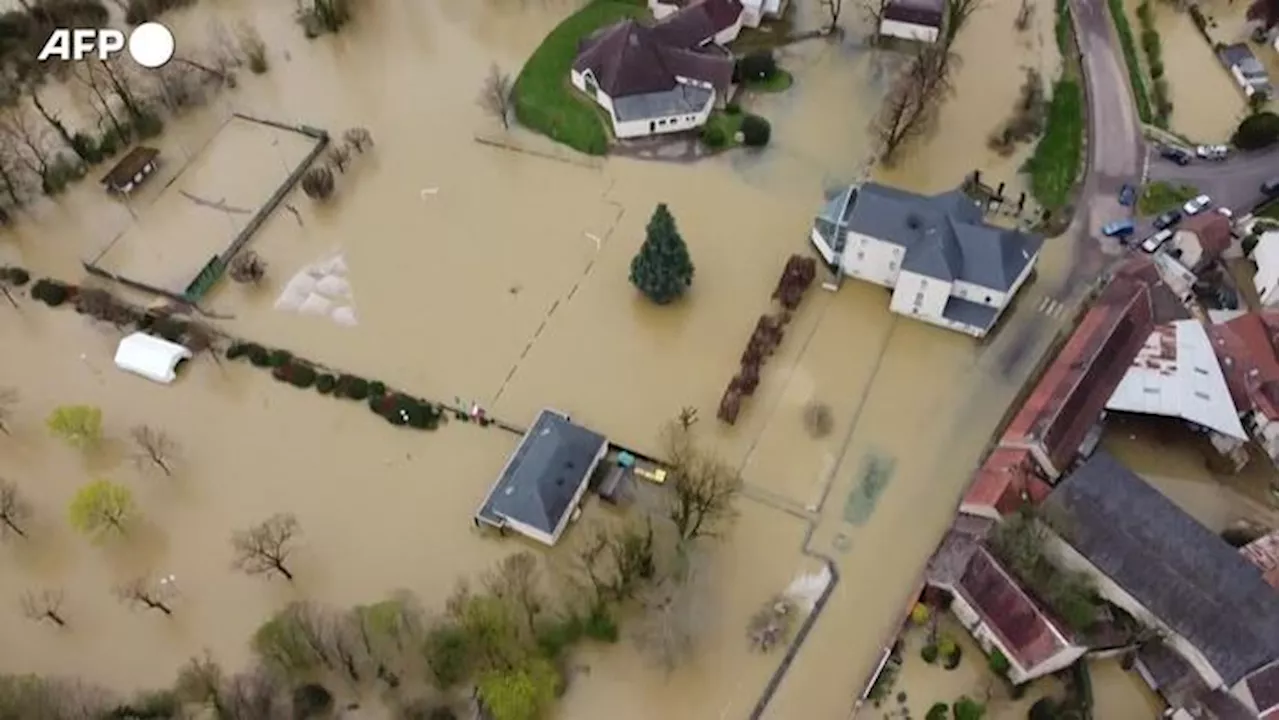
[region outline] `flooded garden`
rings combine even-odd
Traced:
[[[579,641],[565,663],[560,717],[650,718],[847,715],[977,459],[1021,378],[1002,372],[994,358],[1011,340],[984,345],[890,316],[879,288],[849,283],[834,294],[810,288],[734,427],[715,422],[715,407],[789,256],[807,253],[807,230],[826,192],[868,174],[919,192],[946,190],[975,169],[1019,192],[1018,169],[1034,142],[1002,157],[986,145],[1016,105],[1031,70],[1049,84],[1059,66],[1051,2],[981,7],[956,39],[955,85],[931,132],[906,145],[893,167],[870,169],[872,124],[898,58],[868,44],[864,18],[846,8],[841,38],[805,40],[776,53],[794,82],[782,92],[747,93],[741,104],[773,125],[770,145],[681,163],[581,156],[516,124],[507,130],[475,101],[494,65],[512,75],[572,8],[567,3],[403,2],[362,6],[340,32],[308,39],[287,6],[231,0],[195,3],[161,16],[177,36],[178,56],[223,73],[216,60],[246,25],[265,43],[263,73],[230,63],[201,106],[165,116],[157,174],[126,200],[107,197],[93,176],[23,207],[0,239],[0,264],[80,284],[84,262],[101,256],[173,290],[235,234],[310,146],[229,120],[236,112],[329,131],[366,127],[373,144],[333,172],[329,192],[293,191],[247,245],[262,263],[245,283],[225,278],[201,298],[202,320],[230,334],[446,405],[472,406],[521,428],[548,406],[635,452],[662,454],[662,428],[684,408],[697,408],[699,442],[743,479],[734,521],[699,546],[698,605],[678,609],[698,627],[688,655],[674,671],[655,663],[628,623]],[[14,483],[31,507],[27,538],[10,538],[0,550],[7,596],[0,607],[0,637],[31,652],[0,657],[0,672],[74,676],[123,694],[172,685],[177,668],[206,652],[232,674],[255,661],[250,639],[278,613],[376,606],[409,592],[423,622],[442,619],[459,579],[475,580],[526,545],[473,531],[472,516],[520,438],[502,429],[454,420],[428,434],[388,427],[364,407],[295,388],[245,363],[198,355],[171,387],[121,373],[111,363],[121,333],[109,323],[31,301],[27,289],[0,319],[0,337],[9,351],[0,385],[16,389],[0,438],[0,476]],[[685,297],[669,305],[653,305],[627,282],[629,264],[659,203],[666,203],[697,270]],[[760,610],[792,597],[797,623],[815,609],[813,587],[830,585],[832,594],[784,677],[781,651],[755,652],[747,630]],[[95,543],[65,521],[73,498],[98,480],[128,491],[130,531]],[[237,573],[237,534],[290,527],[289,579]],[[56,407],[83,405],[101,409],[101,441],[83,452],[50,435],[44,424]],[[552,587],[596,525],[619,514],[591,501],[561,547],[535,552]],[[48,81],[40,96],[76,129],[98,127],[89,83]],[[161,428],[174,445],[171,473],[139,460],[133,428]],[[138,579],[164,582],[166,611],[116,597]],[[375,706],[382,701],[366,681],[392,671],[374,664],[334,691]],[[1039,275],[1050,280],[1066,271],[1070,249],[1047,245]],[[22,612],[26,598],[55,599],[62,626]],[[809,29],[824,22],[818,3],[797,3],[794,24]],[[776,677],[772,702],[758,708],[763,690]]]

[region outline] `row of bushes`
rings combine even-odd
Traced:
[[[231,360],[246,359],[256,367],[269,369],[276,380],[304,389],[314,388],[319,394],[357,401],[366,401],[370,410],[391,424],[433,431],[445,420],[444,407],[388,388],[386,384],[379,381],[370,381],[355,375],[329,373],[306,360],[298,358],[283,349],[268,349],[255,343],[236,342],[226,350],[226,357]],[[455,410],[455,418],[466,420],[466,414]],[[490,422],[486,419],[480,419],[482,426]]]
[[[1167,127],[1173,110],[1168,82],[1164,75],[1165,71],[1162,60],[1161,38],[1155,28],[1153,15],[1149,0],[1145,0],[1137,7],[1137,14],[1141,27],[1141,44],[1147,57],[1149,73],[1152,80],[1151,94],[1154,105],[1154,115],[1153,120],[1159,127]]]
[[[1108,8],[1117,31],[1138,113],[1142,123],[1151,123],[1153,115],[1134,40],[1122,0],[1108,0]]]
[[[10,266],[8,267],[0,267],[0,285],[19,287],[25,286],[30,280],[30,275],[25,269],[18,267]]]

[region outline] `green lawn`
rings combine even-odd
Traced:
[[[1084,130],[1084,103],[1080,86],[1073,79],[1061,78],[1055,85],[1044,132],[1025,168],[1031,178],[1031,193],[1042,206],[1051,210],[1061,208],[1067,201],[1079,170]]]
[[[1114,23],[1124,56],[1132,91],[1137,105],[1137,110],[1143,123],[1152,123],[1152,112],[1133,34],[1124,9],[1123,0],[1107,0],[1110,14]]]
[[[608,149],[608,135],[601,116],[589,99],[578,93],[569,83],[570,68],[577,53],[579,40],[600,28],[628,17],[642,17],[648,12],[641,0],[593,0],[553,29],[526,62],[515,82],[513,89],[515,114],[521,124],[582,152],[602,156]]]
[[[1254,212],[1254,216],[1276,219],[1277,217],[1277,200],[1272,200],[1265,204]]]
[[[1177,207],[1200,194],[1196,187],[1188,185],[1175,185],[1163,182],[1152,182],[1144,186],[1137,203],[1138,215],[1145,216],[1155,215]]]
[[[762,80],[756,80],[752,79],[744,81],[742,85],[745,90],[753,92],[763,92],[767,93],[784,91],[788,89],[792,86],[794,79],[790,73],[783,69],[779,68],[772,77]]]

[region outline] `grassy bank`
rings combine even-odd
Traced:
[[[1164,67],[1162,57],[1162,46],[1160,36],[1155,27],[1151,6],[1149,0],[1145,0],[1136,8],[1141,30],[1141,43],[1147,58],[1147,65],[1151,86],[1154,121],[1156,125],[1162,128],[1168,127],[1173,108],[1168,83],[1164,76]]]
[[[1140,118],[1143,123],[1152,123],[1153,116],[1145,81],[1132,31],[1125,12],[1122,0],[1108,0],[1108,7],[1117,32],[1124,56],[1130,82]]]
[[[1260,217],[1275,219],[1278,217],[1277,212],[1278,207],[1276,200],[1272,200],[1255,210],[1254,215]]]
[[[1143,189],[1137,203],[1138,214],[1146,216],[1158,214],[1177,207],[1200,194],[1198,189],[1189,185],[1176,185],[1164,182],[1153,182],[1147,184]]]
[[[515,82],[512,92],[516,117],[521,124],[584,153],[602,156],[608,149],[608,134],[599,111],[570,85],[569,73],[581,39],[600,28],[625,18],[642,16],[647,10],[642,2],[618,0],[593,0],[559,24],[547,36],[526,62]]]
[[[1056,82],[1047,116],[1044,133],[1024,169],[1030,175],[1032,196],[1045,208],[1056,210],[1066,204],[1079,171],[1084,133],[1084,103],[1081,85],[1074,79],[1065,76]]]

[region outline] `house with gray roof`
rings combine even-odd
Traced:
[[[1222,691],[1263,712],[1274,705],[1274,691],[1269,702],[1256,672],[1267,667],[1274,677],[1280,630],[1280,606],[1276,591],[1248,559],[1105,451],[1099,451],[1055,488],[1041,506],[1057,537],[1052,547],[1063,566],[1090,574],[1102,596],[1160,634],[1164,644],[1191,666],[1207,691]]]
[[[570,83],[609,113],[614,136],[621,139],[692,130],[704,125],[713,109],[726,103],[733,90],[734,58],[716,39],[729,30],[736,37],[743,7],[735,0],[704,0],[686,5],[651,26],[629,19],[601,29],[584,39],[570,71]]]
[[[895,312],[977,337],[985,337],[1031,274],[1043,243],[1041,237],[985,223],[981,205],[958,189],[936,195],[924,195],[870,182],[848,187],[831,197],[816,217],[811,230],[811,241],[833,271],[893,289],[890,309]]]
[[[1270,79],[1264,67],[1247,44],[1238,43],[1220,48],[1218,52],[1218,57],[1248,98],[1257,93],[1262,93],[1268,96],[1272,94]]]
[[[549,546],[557,542],[577,509],[594,471],[607,452],[608,444],[603,436],[571,422],[567,416],[544,408],[524,436],[476,512],[475,523],[503,530],[510,529]]]

